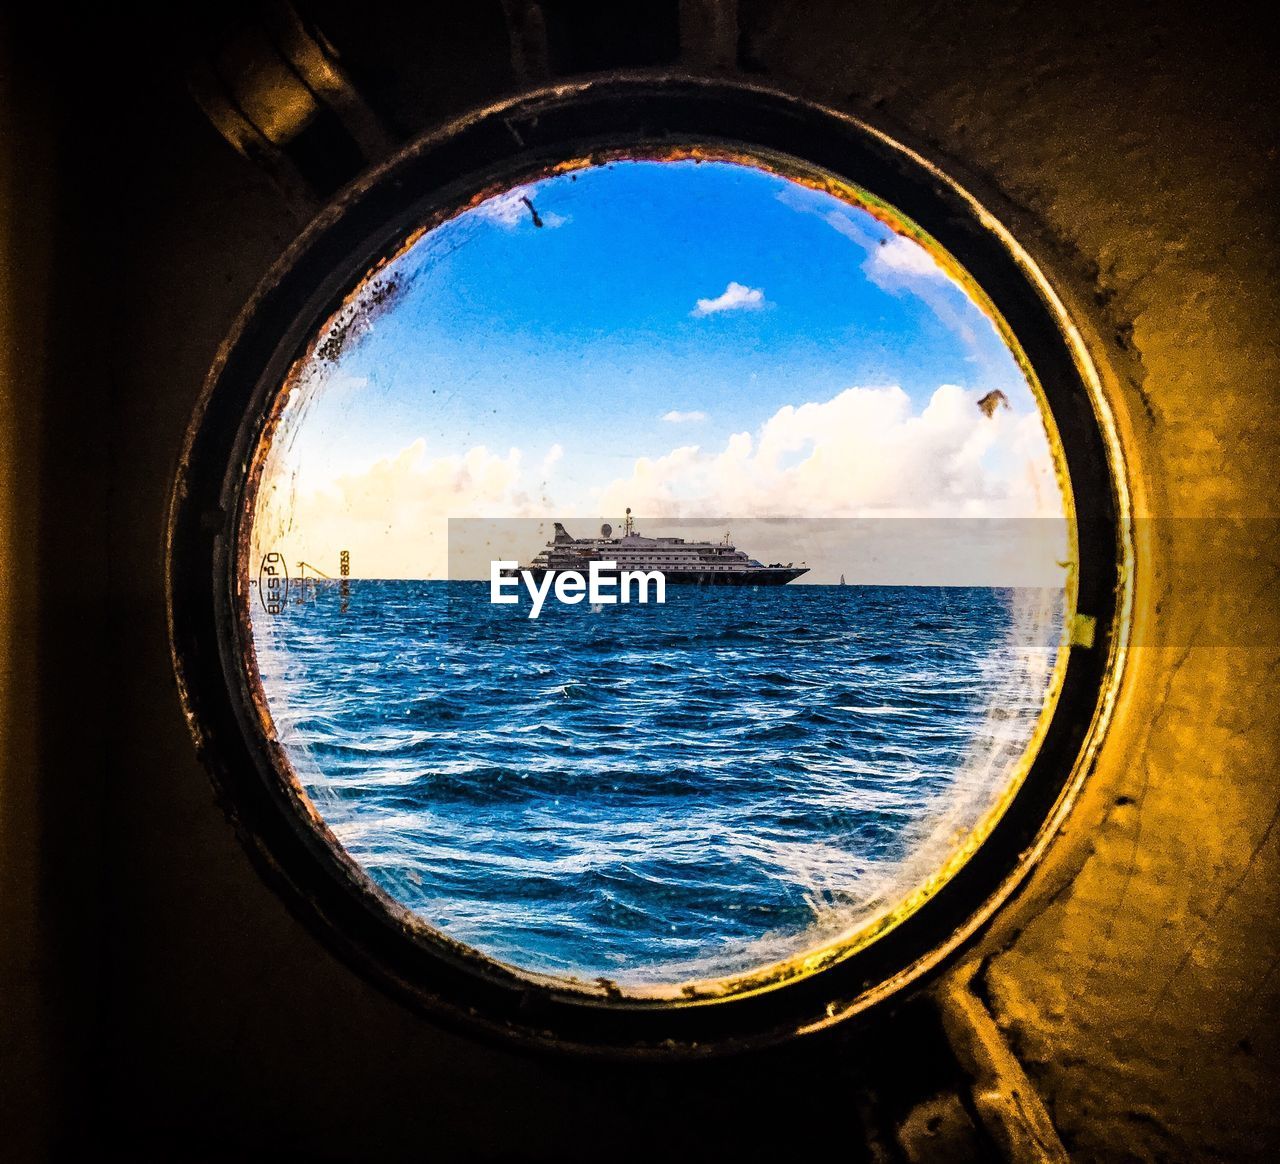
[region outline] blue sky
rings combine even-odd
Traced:
[[[754,453],[764,447],[767,426],[789,433],[766,468],[783,475],[814,454],[830,425],[887,425],[885,440],[904,450],[917,430],[946,430],[992,480],[937,481],[934,492],[991,499],[1022,470],[1040,423],[1032,394],[993,325],[922,249],[856,207],[771,174],[734,163],[622,162],[559,176],[502,196],[435,229],[395,263],[407,289],[333,365],[315,365],[303,415],[275,461],[277,472],[294,474],[300,494],[342,491],[341,481],[362,479],[363,503],[353,495],[330,516],[369,521],[372,466],[403,463],[404,472],[380,475],[389,514],[413,507],[395,491],[411,490],[434,516],[530,515],[520,498],[538,497],[567,515],[597,515],[635,491],[639,510],[662,500],[644,495],[638,463],[662,464],[686,507],[701,499],[716,510],[736,497],[717,457],[747,433]],[[996,419],[1005,441],[982,429],[974,399],[998,387],[1012,406]],[[467,499],[482,462],[507,482],[500,513],[471,514],[467,506],[494,509],[497,485]],[[818,516],[813,473],[778,501],[784,511],[803,496],[806,517]],[[916,424],[944,384],[963,394],[940,402],[950,420]],[[823,413],[815,410],[855,388],[866,395]],[[901,455],[893,467],[907,484],[921,474]],[[825,457],[856,458],[848,442]],[[544,225],[539,228],[521,197],[530,199]],[[951,456],[929,446],[920,457]],[[352,536],[330,528],[325,539]],[[423,503],[426,488],[441,495]]]

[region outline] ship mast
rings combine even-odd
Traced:
[[[623,537],[634,535],[634,521],[631,508],[627,507],[625,513],[623,531]]]

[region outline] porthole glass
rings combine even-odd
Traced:
[[[1019,783],[1054,699],[1070,596],[1071,535],[1048,419],[1014,343],[973,281],[918,228],[858,190],[706,155],[585,165],[490,194],[419,234],[366,278],[315,335],[281,391],[277,420],[259,447],[241,573],[252,629],[251,658],[277,741],[321,821],[377,887],[431,929],[516,969],[645,995],[677,993],[691,981],[749,976],[852,940],[915,902],[976,843]],[[596,590],[561,597],[555,580],[574,571]]]

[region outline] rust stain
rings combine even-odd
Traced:
[[[1010,407],[1009,400],[1005,393],[998,389],[994,389],[977,401],[977,406],[987,418],[993,418],[998,408],[1002,407],[1007,411]]]
[[[532,217],[533,225],[537,228],[542,228],[544,223],[528,196],[523,196],[520,200],[528,209]]]

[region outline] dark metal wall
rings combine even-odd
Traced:
[[[261,1153],[333,1159],[757,1157],[763,1148],[919,1159],[981,1158],[997,1150],[973,1092],[974,1065],[950,1048],[931,999],[918,999],[878,1025],[752,1059],[660,1067],[536,1059],[437,1030],[358,978],[309,936],[257,877],[214,801],[181,715],[166,650],[162,550],[167,491],[203,376],[236,315],[307,212],[218,136],[187,90],[187,74],[256,13],[224,4],[156,20],[112,10],[60,22],[32,7],[5,17],[0,181],[3,253],[0,550],[0,929],[0,1117],[8,1157],[236,1159]],[[735,70],[883,121],[945,160],[1003,215],[1059,283],[1105,370],[1140,512],[1162,520],[1142,526],[1135,649],[1112,730],[1082,803],[1040,874],[977,950],[976,988],[1070,1150],[1078,1159],[1255,1159],[1276,1148],[1279,845],[1274,680],[1280,649],[1275,608],[1275,118],[1270,53],[1255,27],[1222,12],[1152,15],[1144,5],[852,4],[742,0],[731,36],[697,5],[626,6],[544,4],[545,36],[524,24],[527,5],[357,5],[317,1],[297,7],[326,36],[389,133],[399,139],[547,73],[672,62]]]

